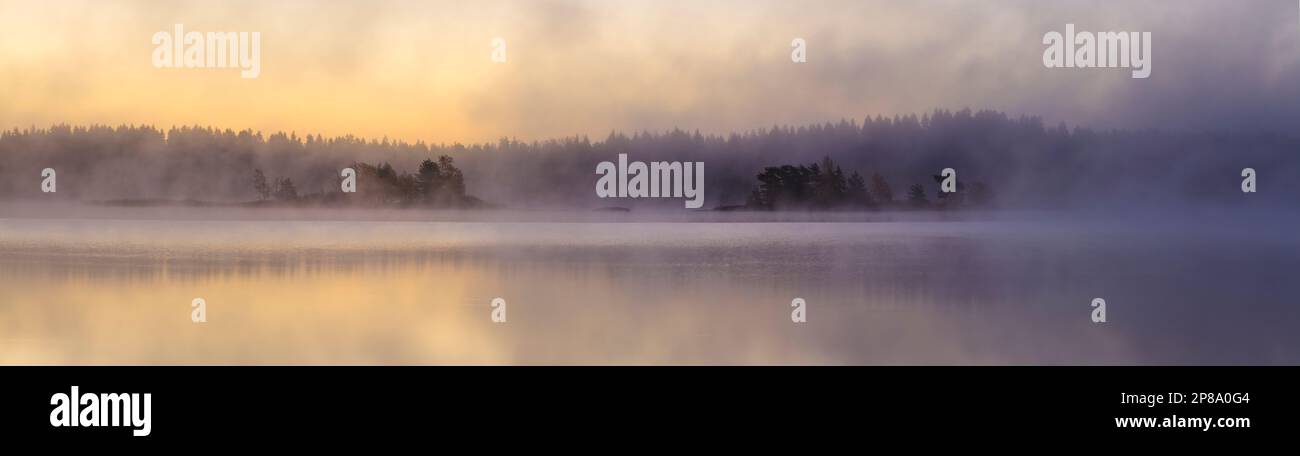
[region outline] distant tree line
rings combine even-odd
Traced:
[[[959,185],[971,187],[961,199],[976,198],[975,182],[988,183],[990,202],[1001,208],[1083,205],[1145,205],[1202,201],[1300,206],[1300,179],[1273,178],[1300,175],[1300,140],[1294,132],[1177,132],[1106,130],[1046,125],[1039,117],[1013,117],[994,111],[935,111],[920,115],[878,116],[799,126],[778,126],[720,135],[674,129],[669,131],[613,132],[597,141],[581,135],[527,142],[509,138],[478,144],[409,142],[353,137],[222,130],[199,127],[102,126],[13,129],[0,132],[0,198],[148,199],[196,199],[233,202],[261,200],[263,193],[248,181],[254,169],[263,171],[269,195],[297,193],[299,201],[318,199],[359,200],[338,195],[339,170],[361,162],[373,164],[375,176],[358,176],[358,185],[382,183],[386,200],[407,204],[431,201],[410,180],[429,157],[454,156],[467,193],[506,207],[608,207],[593,191],[595,165],[626,153],[632,160],[705,162],[705,207],[745,205],[755,196],[756,176],[774,164],[805,164],[780,171],[774,185],[802,178],[827,155],[840,165],[844,192],[859,195],[852,170],[859,171],[872,204],[907,204],[925,195],[930,205],[948,205],[954,195],[938,194],[928,177],[948,166],[959,171]],[[841,184],[833,175],[814,192],[797,185],[770,189],[772,201],[790,197],[793,204],[832,206],[861,203],[862,197],[835,197]],[[1258,168],[1268,190],[1246,196],[1239,189],[1241,168]],[[58,194],[40,194],[41,169],[56,168],[60,177]],[[629,207],[680,207],[680,202],[662,197],[619,201]],[[887,194],[876,190],[878,180],[897,185]],[[377,181],[378,169],[387,162],[394,170]]]
[[[483,202],[467,194],[467,179],[449,153],[435,154],[437,150],[424,144],[362,139],[351,136],[325,138],[319,135],[273,134],[267,137],[251,130],[236,131],[197,127],[178,127],[164,131],[147,126],[81,127],[57,125],[48,129],[8,130],[0,133],[0,197],[33,197],[93,200],[147,200],[152,199],[313,204],[400,205],[440,207],[469,207]],[[39,195],[39,170],[48,167],[57,169],[59,188],[57,195]],[[342,194],[340,170],[352,166],[357,172],[357,193]],[[389,161],[405,162],[416,156],[427,157],[409,174],[398,170]]]

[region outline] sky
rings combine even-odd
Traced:
[[[530,140],[580,135],[602,138],[611,131],[660,131],[675,128],[721,134],[788,124],[807,124],[946,109],[990,109],[1101,129],[1242,130],[1294,131],[1300,124],[1300,0],[1009,1],[1005,0],[776,1],[640,0],[566,1],[150,1],[0,0],[0,129],[45,127],[56,123],[182,125],[395,139],[436,143],[495,141],[504,136]],[[1043,34],[1064,31],[1068,22],[1081,31],[1132,31],[1152,33],[1151,77],[1132,79],[1129,69],[1045,68]],[[199,32],[260,32],[261,62],[258,78],[241,78],[238,69],[155,68],[153,35],[177,25]],[[791,62],[792,39],[806,41],[806,62]],[[506,62],[492,62],[495,37],[504,39]]]

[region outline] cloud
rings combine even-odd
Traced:
[[[924,0],[920,1],[549,1],[421,2],[391,1],[263,2],[76,3],[70,8],[33,1],[2,1],[0,20],[0,85],[22,89],[0,95],[0,122],[5,128],[58,122],[186,124],[390,137],[426,141],[489,141],[504,135],[526,139],[678,127],[718,133],[771,126],[959,108],[993,109],[1100,128],[1199,130],[1290,130],[1300,117],[1300,13],[1293,2],[1237,2],[1224,0],[1130,3]],[[217,72],[167,72],[147,65],[150,33],[176,21],[196,29],[221,28],[263,31],[263,75],[248,82]],[[1067,22],[1089,31],[1151,31],[1153,38],[1153,71],[1150,79],[1133,79],[1123,70],[1046,69],[1041,63],[1043,33],[1063,30]],[[808,63],[794,64],[788,57],[794,36],[808,41]],[[507,39],[509,62],[489,62],[491,38]]]

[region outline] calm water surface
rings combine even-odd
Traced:
[[[1300,242],[1284,228],[1187,223],[969,222],[814,223],[622,223],[240,220],[236,221],[0,218],[0,363],[7,364],[1191,364],[1300,364]],[[790,301],[798,297],[808,302],[808,323],[790,323]],[[489,304],[496,296],[507,300],[508,322],[492,324]],[[1096,326],[1089,319],[1093,297],[1108,303],[1108,323]],[[192,324],[190,302],[197,297],[206,300],[208,323]]]

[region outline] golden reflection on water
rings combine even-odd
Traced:
[[[218,239],[192,227],[155,233],[135,227],[49,235],[37,227],[10,223],[0,253],[0,364],[896,364],[1055,362],[1056,352],[1107,360],[1126,360],[1126,339],[1081,323],[1044,327],[1019,323],[997,303],[995,289],[975,303],[964,288],[945,292],[944,273],[903,265],[929,256],[928,250],[891,244],[881,245],[881,261],[870,255],[841,258],[840,248],[814,243],[794,249],[782,242],[755,243],[736,248],[725,243],[755,229],[795,233],[817,231],[789,227],[700,226],[648,228],[644,248],[623,247],[613,242],[570,243],[575,230],[616,240],[627,227],[544,225],[503,228],[511,236],[534,236],[519,246],[446,239],[483,239],[482,226],[449,227],[437,225],[372,226],[313,237],[312,230],[262,234],[245,242],[238,235]],[[718,246],[681,247],[663,240],[656,230],[695,234]],[[790,323],[790,300],[800,296],[809,302],[809,322],[797,325]],[[492,323],[490,301],[498,296],[507,300],[507,323]],[[192,299],[207,301],[207,323],[190,322]],[[326,242],[350,238],[385,240],[367,243]],[[250,236],[262,229],[242,225],[240,236]],[[780,240],[769,233],[751,236]]]
[[[190,266],[172,270],[162,264],[105,272],[118,266],[82,263],[16,271],[11,264],[0,282],[6,301],[0,312],[3,330],[0,364],[463,364],[824,363],[1007,362],[994,351],[971,350],[970,325],[982,323],[978,313],[836,303],[828,292],[808,292],[810,323],[791,325],[785,283],[737,285],[715,276],[681,277],[670,271],[616,271],[601,265],[526,263],[455,259],[419,260],[408,259],[340,263],[310,262],[195,270]],[[507,300],[507,323],[491,323],[489,302],[499,295]],[[207,302],[207,323],[190,322],[190,302],[197,297]]]
[[[204,275],[159,273],[153,276],[108,278],[74,273],[63,277],[27,278],[21,282],[4,280],[10,305],[0,312],[5,322],[5,346],[0,351],[0,363],[99,364],[211,364],[430,363],[493,363],[509,361],[508,354],[475,320],[468,290],[476,287],[475,275],[452,268],[415,267],[381,271],[260,271]],[[207,302],[207,323],[190,322],[192,299],[201,298]]]

